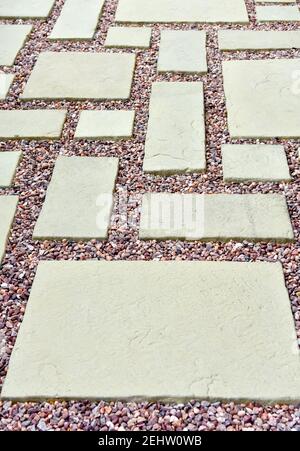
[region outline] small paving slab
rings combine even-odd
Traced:
[[[292,180],[289,169],[284,147],[280,145],[266,145],[262,144],[256,145],[249,145],[245,144],[241,145],[232,144],[222,145],[223,178],[227,182],[236,182],[259,181],[265,182],[288,181]]]
[[[13,222],[18,201],[18,196],[10,195],[1,195],[0,198],[0,265],[2,261],[5,254],[5,250],[10,231]]]
[[[219,48],[223,51],[244,50],[261,50],[290,49],[300,49],[300,31],[270,31],[262,30],[264,31],[248,30],[220,30],[218,33]]]
[[[99,100],[112,99],[129,99],[135,66],[135,55],[126,53],[101,53],[79,52],[44,52],[39,56],[36,64],[33,69],[21,98],[24,100],[37,99],[95,99]]]
[[[205,154],[205,134],[204,115],[203,86],[202,82],[158,82],[152,84],[152,90],[151,94],[148,126],[145,147],[145,155],[143,167],[144,171],[152,173],[163,174],[190,172],[196,172],[205,170],[206,165]]]
[[[51,12],[53,5],[54,7],[55,0],[0,0],[0,18],[44,18],[48,16]]]
[[[188,30],[189,31],[176,30],[162,30],[159,51],[158,64],[157,68],[159,72],[164,72],[203,73],[207,73],[206,44],[206,31]]]
[[[0,73],[0,100],[5,100],[5,99],[14,80],[15,76],[15,74],[12,74]]]
[[[148,27],[109,27],[107,35],[105,42],[105,47],[142,48],[149,48],[151,41],[151,35],[152,29]]]
[[[105,0],[66,0],[66,1],[50,35],[49,39],[56,40],[89,40],[93,39],[95,33]]]
[[[107,238],[113,204],[113,192],[118,170],[118,158],[88,157],[74,157],[58,156],[52,177],[41,212],[33,232],[33,239],[72,239],[76,240],[103,239]]]
[[[276,59],[272,60],[253,60],[227,61],[223,62],[223,68],[224,86],[228,116],[228,125],[231,138],[287,138],[285,137],[296,138],[300,136],[300,98],[298,90],[297,81],[293,78],[294,74],[300,73],[300,59]]]
[[[22,25],[0,24],[0,65],[11,66],[14,64],[16,58],[18,53],[23,46],[26,40],[32,29],[32,25]]]
[[[111,140],[124,139],[132,137],[135,114],[135,111],[117,110],[85,110],[80,113],[79,120],[75,134],[75,138],[82,139],[94,139]]]
[[[20,160],[22,155],[22,151],[9,151],[5,152],[0,152],[0,187],[4,188],[9,187],[12,185],[13,180],[16,170],[18,164]]]
[[[60,138],[66,117],[67,111],[63,110],[0,110],[0,140],[17,139],[56,139]]]
[[[297,5],[286,5],[282,6],[278,5],[274,5],[270,6],[257,6],[256,11],[257,21],[260,22],[300,22],[300,11]]]
[[[288,241],[293,240],[294,236],[288,211],[285,196],[278,194],[210,194],[206,195],[192,194],[149,193],[143,196],[139,237],[143,239],[156,239],[161,240],[172,239],[218,241],[234,240],[239,241],[247,240],[252,241]]]

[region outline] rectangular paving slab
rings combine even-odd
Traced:
[[[32,25],[20,25],[4,24],[0,24],[0,65],[12,66],[14,63],[18,53],[24,44],[26,40],[32,29]]]
[[[293,231],[284,194],[210,194],[206,195],[192,194],[148,193],[143,196],[139,237],[143,239],[156,239],[161,240],[172,239],[218,241],[234,240],[239,241],[247,240],[252,241],[288,241],[294,238]]]
[[[1,195],[0,198],[0,265],[2,261],[5,253],[5,249],[6,245],[14,218],[17,205],[18,201],[18,196],[10,195]]]
[[[41,212],[33,232],[33,239],[63,239],[86,240],[94,238],[101,239],[107,238],[113,204],[113,192],[118,170],[118,158],[88,157],[73,157],[59,156],[56,162],[52,177]]]
[[[24,317],[11,358],[1,395],[3,399],[22,400],[53,399],[74,399],[175,400],[200,399],[252,400],[267,403],[281,402],[296,403],[300,401],[300,361],[294,322],[281,264],[262,262],[249,263],[237,262],[148,262],[52,261],[39,264]]]
[[[300,49],[300,31],[270,31],[262,30],[264,31],[248,30],[220,30],[218,33],[219,48],[223,51],[238,50],[252,50],[285,49]]]
[[[134,111],[118,110],[86,110],[80,112],[79,121],[75,133],[75,138],[82,139],[86,138],[89,139],[96,139],[109,140],[124,139],[132,137],[135,113]]]
[[[152,84],[152,90],[151,94],[148,126],[145,147],[145,155],[143,167],[145,172],[168,174],[169,173],[195,172],[204,170],[206,166],[205,155],[205,136],[203,90],[203,86],[202,82],[158,82]]]
[[[206,47],[206,31],[188,30],[189,31],[176,30],[162,30],[159,49],[158,66],[157,65],[158,72],[175,72],[198,73],[203,73],[207,72]]]
[[[76,40],[81,40],[92,39],[95,33],[105,0],[66,0],[59,17],[56,22],[49,38],[55,40],[59,39]]]
[[[256,6],[256,14],[258,22],[300,22],[300,13],[298,5],[286,5],[282,6],[278,5],[274,5],[270,6]]]
[[[0,0],[0,18],[43,18],[47,17],[50,13],[55,2],[55,0]]]
[[[67,111],[63,110],[0,110],[0,140],[15,139],[56,139],[60,138],[66,117]]]
[[[152,30],[148,27],[115,27],[109,27],[105,43],[105,47],[125,47],[142,48],[149,48],[151,40],[151,34]]]
[[[21,158],[22,152],[20,151],[9,151],[5,152],[0,152],[0,187],[10,187],[13,181],[17,166]]]
[[[101,53],[79,52],[45,52],[40,54],[28,81],[23,94],[21,98],[25,100],[36,99],[95,99],[99,100],[110,99],[128,99],[130,96],[131,87],[135,66],[135,55],[126,53]]]
[[[12,84],[14,80],[15,76],[15,74],[12,74],[0,73],[0,100],[5,100],[5,99]]]

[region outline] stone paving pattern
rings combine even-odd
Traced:
[[[5,65],[10,66],[14,64],[16,58],[18,53],[24,44],[26,39],[30,33],[32,29],[32,25],[0,25],[0,65]]]
[[[130,48],[149,48],[151,39],[151,28],[145,27],[115,27],[117,26],[109,28],[105,42],[105,47],[112,47],[119,48],[117,47]]]
[[[292,49],[300,49],[300,31],[271,31],[239,30],[219,30],[218,33],[219,48],[223,51],[236,50],[245,50]]]
[[[118,110],[102,110],[98,111],[92,110],[94,111],[82,111],[80,114],[78,124],[75,133],[75,138],[82,139],[86,138],[89,139],[110,140],[132,138],[135,113],[134,111]]]
[[[5,99],[14,80],[15,76],[16,75],[12,74],[0,73],[0,101]]]
[[[17,167],[22,155],[22,151],[16,151],[12,152],[0,152],[0,187],[5,188],[12,186],[13,180]]]
[[[18,201],[18,196],[6,195],[0,195],[0,219],[1,217],[0,224],[0,265],[5,254],[5,250],[7,241],[10,233],[10,229],[13,222],[14,217]]]
[[[271,5],[273,6],[258,6],[256,9],[258,22],[300,22],[300,12],[297,5],[285,6]]]
[[[46,18],[50,13],[55,2],[55,0],[0,0],[0,18]]]

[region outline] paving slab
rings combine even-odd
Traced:
[[[0,187],[4,188],[9,187],[12,185],[13,180],[17,167],[22,155],[22,151],[7,151],[0,153]]]
[[[22,25],[0,24],[0,65],[11,66],[14,64],[16,58],[18,53],[23,46],[26,40],[32,29],[32,25]]]
[[[294,3],[297,1],[295,0],[255,0],[255,3],[282,3],[280,4],[287,3]]]
[[[116,15],[116,22],[139,23],[153,23],[157,22],[164,23],[183,23],[187,22],[206,23],[224,23],[228,22],[237,23],[249,23],[247,11],[244,0],[222,0],[222,3],[218,0],[124,0],[119,0]]]
[[[15,74],[12,74],[0,73],[0,100],[5,100],[5,99],[14,80],[15,76]]]
[[[119,110],[86,110],[80,112],[79,120],[75,134],[75,138],[82,139],[94,139],[111,140],[124,139],[132,137],[135,114],[135,111]]]
[[[58,139],[61,135],[67,112],[66,110],[0,110],[0,140],[15,139]]]
[[[236,182],[259,181],[265,182],[288,181],[292,180],[290,175],[289,168],[283,145],[266,145],[262,144],[256,145],[249,145],[245,144],[241,145],[232,144],[222,145],[222,155],[223,177],[226,182]]]
[[[47,17],[51,12],[53,5],[54,7],[55,0],[0,0],[0,18],[43,18]]]
[[[283,138],[287,137],[296,138],[300,136],[300,100],[298,83],[296,75],[300,73],[300,59],[276,59],[272,60],[254,60],[226,61],[222,63],[229,131],[232,138]]]
[[[218,33],[219,48],[223,51],[238,50],[267,50],[300,48],[300,31],[273,31],[239,30],[219,30]]]
[[[204,115],[203,86],[202,82],[158,82],[152,84],[152,89],[150,101],[149,119],[145,147],[145,155],[143,167],[144,171],[148,172],[161,174],[189,172],[196,172],[205,170],[206,165],[205,156],[205,134]]]
[[[245,240],[252,241],[288,241],[293,240],[294,236],[288,211],[285,196],[278,194],[210,194],[206,195],[192,194],[148,193],[143,196],[139,237],[143,239],[156,239],[161,240],[172,239],[218,241],[227,241],[232,240],[241,241]]]
[[[88,157],[72,157],[58,156],[52,177],[41,212],[33,232],[33,239],[72,239],[76,240],[103,239],[107,238],[113,204],[113,192],[118,170],[118,158]]]
[[[112,99],[129,99],[135,66],[135,55],[126,53],[100,53],[78,52],[44,52],[39,56],[25,88],[24,92],[21,96],[22,100],[39,99],[95,99],[99,100]]]
[[[138,48],[150,48],[152,28],[146,27],[115,27],[109,27],[105,43],[105,47],[118,47],[131,48],[129,47]]]
[[[66,0],[59,16],[49,37],[49,39],[56,40],[89,40],[93,39],[95,33],[105,0]]]
[[[256,11],[257,21],[260,22],[300,22],[300,11],[297,5],[286,5],[282,6],[278,5],[274,5],[270,6],[257,6]]]
[[[10,195],[1,195],[0,198],[0,265],[2,261],[5,254],[5,250],[11,227],[13,222],[18,201],[18,196]]]
[[[188,30],[189,31],[176,30],[162,30],[159,51],[158,64],[157,68],[159,72],[164,72],[203,73],[207,73],[206,44],[206,31]]]

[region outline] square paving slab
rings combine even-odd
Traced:
[[[113,204],[113,192],[118,169],[118,158],[88,157],[74,157],[58,156],[52,177],[41,212],[33,232],[33,239],[61,239],[88,240],[93,238],[102,239],[107,238]]]
[[[300,22],[300,13],[298,5],[286,5],[282,6],[278,5],[274,5],[270,6],[256,6],[256,14],[258,22]]]
[[[271,60],[253,60],[227,61],[223,62],[224,88],[225,92],[229,131],[232,138],[261,138],[300,137],[300,97],[297,76],[300,72],[300,59],[275,59]]]
[[[14,218],[17,205],[18,201],[18,196],[8,195],[1,195],[0,198],[0,265],[2,261],[5,253],[5,249],[6,245]]]
[[[10,152],[1,152],[0,155],[0,187],[10,187],[13,181],[13,178],[15,174],[17,166],[20,160],[22,153],[21,151],[14,151]]]
[[[43,18],[47,17],[50,13],[55,2],[55,0],[0,0],[0,18]]]
[[[120,139],[132,138],[135,113],[134,111],[118,110],[85,110],[80,113],[79,120],[75,134],[75,138],[84,139],[84,138],[91,139],[113,140]]]
[[[105,43],[105,47],[117,47],[149,48],[151,40],[151,34],[152,30],[148,27],[110,27],[108,31]]]
[[[130,95],[131,87],[135,66],[135,54],[122,53],[56,52],[44,52],[39,56],[36,64],[29,78],[23,94],[21,98],[25,100],[34,99],[95,99],[99,100],[110,99],[128,99]]]
[[[272,31],[238,30],[220,30],[218,33],[219,47],[221,51],[232,50],[250,50],[287,49],[300,48],[300,31]]]
[[[171,400],[204,399],[249,400],[267,402],[300,402],[300,360],[294,323],[281,265],[277,263],[205,262],[142,262],[56,261],[40,263],[9,365],[8,371],[1,394],[3,398],[15,400],[54,399],[74,399]]]
[[[0,100],[5,100],[5,99],[14,80],[15,76],[16,75],[12,74],[0,73]]]
[[[14,63],[18,53],[24,44],[26,40],[32,29],[32,25],[22,25],[0,24],[0,65],[12,66]],[[2,1],[0,0],[0,5]]]

